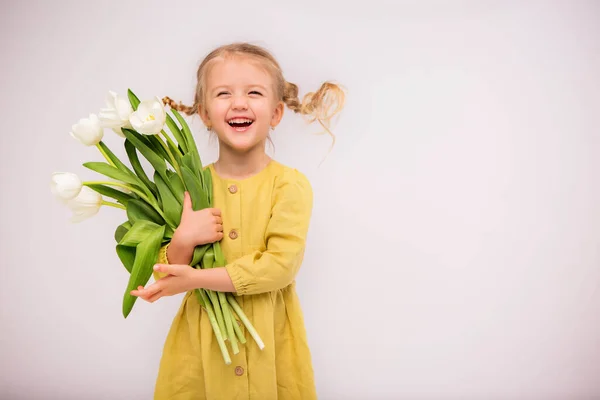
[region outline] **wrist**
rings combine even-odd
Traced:
[[[192,250],[198,245],[190,237],[183,234],[177,229],[174,230],[173,236],[170,243],[174,243],[178,248]]]

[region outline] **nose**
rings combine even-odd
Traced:
[[[245,96],[234,96],[232,99],[232,108],[236,110],[246,110],[248,107],[247,101]]]

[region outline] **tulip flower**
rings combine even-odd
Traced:
[[[80,192],[82,188],[82,182],[76,174],[65,172],[54,172],[51,177],[51,192],[59,199],[64,202],[68,201],[76,197]]]
[[[72,125],[71,136],[86,146],[95,146],[102,140],[104,132],[98,117],[94,114],[90,114],[88,118],[81,118],[78,123]]]
[[[166,112],[162,102],[159,97],[155,97],[154,99],[143,101],[139,104],[137,110],[131,114],[129,120],[134,130],[141,134],[150,135],[155,135],[160,133],[164,126],[166,121]]]
[[[133,109],[128,99],[119,95],[113,91],[109,91],[106,100],[107,107],[100,110],[99,114],[99,118],[103,127],[111,129],[121,137],[125,137],[125,136],[120,128],[132,128],[129,119],[133,111]]]
[[[71,222],[77,223],[89,218],[97,214],[103,203],[103,199],[101,195],[92,189],[84,185],[77,196],[67,202],[67,205],[73,213],[71,220]]]

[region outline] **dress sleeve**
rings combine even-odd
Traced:
[[[170,243],[171,242],[169,242],[160,248],[156,264],[169,264],[169,262],[167,256],[167,250]],[[157,281],[162,278],[166,276],[167,276],[167,274],[154,271],[153,270],[153,274],[155,281]]]
[[[287,171],[279,178],[275,188],[272,201],[271,216],[265,235],[266,247],[265,251],[255,251],[229,263],[225,267],[232,281],[237,295],[249,295],[278,290],[284,288],[293,282],[300,268],[304,256],[305,246],[313,205],[313,194],[311,186],[307,178],[296,169]]]

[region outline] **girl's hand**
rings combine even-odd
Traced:
[[[160,279],[146,288],[139,286],[137,290],[131,291],[131,295],[139,297],[146,301],[152,303],[164,296],[171,296],[189,291],[196,288],[197,274],[198,271],[188,265],[170,264],[172,265],[158,264],[154,268],[155,271],[169,274]]]
[[[200,245],[217,242],[223,238],[223,228],[221,214],[221,210],[214,208],[208,208],[196,211],[192,207],[191,199],[187,190],[184,195],[184,200],[182,214],[180,224],[175,231],[172,240],[183,244],[188,247],[193,248]]]

